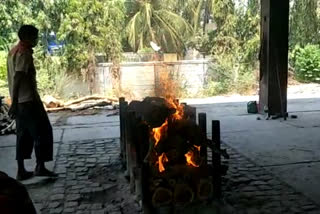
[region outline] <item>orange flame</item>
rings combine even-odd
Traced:
[[[169,161],[166,155],[164,154],[166,153],[161,153],[163,154],[159,156],[158,159],[157,163],[159,166],[159,171],[161,172],[165,171],[164,165],[163,165],[164,163]]]
[[[176,109],[176,111],[172,116],[173,118],[177,120],[181,120],[183,117],[184,113],[184,109],[183,105],[178,104],[173,101],[173,99],[168,99],[168,101],[171,106]]]
[[[193,155],[194,157],[193,151],[189,151],[189,152],[185,154],[186,159],[187,163],[187,165],[189,165],[194,167],[198,167],[200,166],[193,161]]]
[[[200,153],[201,146],[198,146],[194,145],[194,146]]]
[[[166,131],[168,123],[168,120],[167,120],[160,126],[162,127],[154,128],[152,129],[153,133],[153,136],[155,140],[155,145],[156,147],[159,142],[160,141],[163,130],[165,130]]]
[[[168,117],[166,120],[160,127],[152,129],[152,134],[155,141],[155,143],[154,147],[156,147],[161,139],[162,135],[167,132],[168,126]],[[171,118],[176,120],[180,120],[183,118],[184,112],[184,106],[178,104],[173,101],[173,99],[167,99],[168,102],[171,106],[172,107],[176,109],[176,112],[172,115],[170,116]],[[164,164],[164,163],[169,161],[165,153],[161,153],[163,154],[158,157],[158,161],[156,163],[159,167],[159,171],[161,172],[165,171]]]

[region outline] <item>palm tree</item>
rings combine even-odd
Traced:
[[[179,14],[174,12],[173,7],[175,3],[175,0],[136,0],[135,3],[137,8],[133,16],[130,20],[127,26],[128,36],[128,41],[132,48],[136,51],[142,48],[146,47],[150,47],[150,43],[151,41],[157,44],[162,47],[163,51],[170,52],[176,52],[181,53],[184,49],[184,42],[192,33],[192,29],[189,23]]]
[[[212,0],[177,0],[176,3],[176,11],[179,11],[186,20],[190,23],[192,27],[194,32],[196,32],[200,30],[202,18],[205,13],[203,13],[204,7],[206,3],[207,2]]]

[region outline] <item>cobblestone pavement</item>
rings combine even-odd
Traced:
[[[139,213],[139,205],[134,201],[133,197],[129,192],[129,187],[127,182],[124,178],[119,157],[119,139],[105,139],[103,140],[93,140],[68,142],[60,144],[55,168],[55,172],[59,174],[58,180],[54,183],[52,192],[48,199],[43,205],[41,213],[49,214],[60,213],[93,214],[105,214]]]
[[[119,157],[119,139],[104,139],[100,140],[91,140],[66,142],[60,143],[56,163],[55,170],[60,176],[53,185],[52,191],[44,201],[42,206],[41,213],[48,214],[54,213],[99,214],[132,214],[141,213],[138,203],[134,199],[133,195],[130,194],[128,182],[124,178]],[[223,145],[230,155],[228,175],[223,180],[224,201],[228,204],[230,209],[227,209],[221,213],[250,214],[258,214],[271,213],[276,214],[285,213],[292,214],[296,213],[311,214],[320,213],[320,208],[310,200],[281,181],[274,176],[265,169],[256,165],[233,149],[223,143]]]
[[[277,214],[294,214],[298,213],[305,214],[320,214],[320,207],[318,206],[312,201],[283,182],[279,180],[276,176],[271,174],[268,170],[258,166],[232,148],[224,144],[223,147],[226,148],[230,156],[228,173],[223,182],[224,183],[223,188],[225,201],[237,210],[235,213],[262,214],[266,214],[270,213]]]

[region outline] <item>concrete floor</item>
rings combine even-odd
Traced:
[[[81,140],[96,139],[115,138],[119,138],[120,134],[118,116],[108,117],[104,114],[100,114],[89,116],[79,116],[65,117],[58,114],[49,114],[50,120],[53,125],[54,142],[54,158],[57,154],[57,149],[60,142],[77,141]],[[0,136],[0,170],[5,172],[10,176],[16,178],[17,165],[15,159],[15,143],[16,135],[6,135],[4,136]],[[46,178],[42,178],[36,177],[29,180],[22,182],[27,185],[32,185],[37,184]],[[25,161],[26,169],[32,171],[35,166],[35,159],[33,156],[33,159]],[[52,170],[54,166],[54,161],[47,163],[47,167]],[[61,119],[66,121],[60,121]]]
[[[208,123],[208,136],[211,136],[211,120],[221,120],[221,125],[222,139],[229,145],[252,160],[259,165],[264,167],[269,170],[281,179],[316,202],[320,206],[320,110],[320,99],[309,99],[289,100],[288,108],[289,112],[298,116],[298,119],[278,120],[257,120],[258,115],[248,115],[246,112],[246,102],[236,102],[212,104],[196,104],[198,101],[187,102],[197,107],[197,112],[206,112]],[[110,138],[119,137],[119,124],[118,117],[106,117],[106,115],[101,114],[90,116],[76,116],[70,117],[61,123],[59,115],[51,114],[50,118],[53,124],[55,124],[54,129],[55,149],[61,141],[73,141],[89,139]],[[15,135],[0,136],[0,170],[5,172],[14,178],[16,173],[15,152]],[[28,169],[32,170],[34,166],[34,159],[26,163]],[[31,179],[25,183],[38,183],[39,180]],[[51,170],[53,166],[53,162],[48,165]]]
[[[289,119],[285,121],[283,119],[273,120],[265,120],[261,115],[248,115],[246,112],[246,102],[236,102],[212,104],[195,104],[200,102],[195,100],[191,101],[197,109],[198,112],[207,112],[208,136],[211,136],[211,120],[221,120],[221,133],[223,141],[259,165],[264,167],[272,172],[273,174],[310,198],[320,205],[320,98],[314,98],[312,99],[297,99],[288,101],[288,111],[290,115],[297,115],[298,119]],[[258,116],[262,120],[257,120]]]

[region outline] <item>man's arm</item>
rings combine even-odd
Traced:
[[[13,118],[15,118],[17,111],[18,100],[19,94],[19,90],[20,84],[22,80],[26,74],[25,72],[16,72],[14,76],[13,85],[13,90],[12,103],[9,112],[9,116]]]

